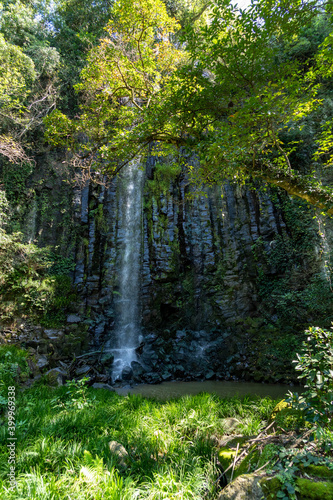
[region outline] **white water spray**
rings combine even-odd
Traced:
[[[112,376],[113,380],[120,379],[124,368],[131,365],[131,362],[136,360],[136,354],[135,349],[139,346],[140,326],[140,311],[139,307],[140,283],[140,273],[142,200],[142,186],[144,173],[140,166],[139,161],[133,161],[124,168],[119,181],[121,203],[119,216],[120,230],[120,253],[118,277],[119,291],[115,298],[115,320],[114,342],[109,350],[114,354],[114,360]]]

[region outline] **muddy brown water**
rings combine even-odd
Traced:
[[[145,397],[166,400],[179,397],[186,395],[195,395],[203,392],[210,393],[214,393],[221,398],[237,396],[242,397],[247,395],[264,397],[269,396],[273,399],[281,399],[285,397],[288,390],[295,392],[302,392],[301,386],[293,386],[282,384],[266,384],[251,382],[210,381],[198,382],[183,382],[176,381],[172,382],[165,382],[157,385],[143,384],[132,387],[124,387],[115,389],[119,395],[136,394],[140,394]]]

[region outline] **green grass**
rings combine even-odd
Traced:
[[[6,419],[2,414],[3,425],[0,430],[0,491],[4,493],[6,499],[69,499],[73,500],[88,499],[94,500],[103,499],[121,500],[146,499],[152,500],[167,499],[198,499],[215,497],[214,483],[219,473],[216,469],[214,441],[211,437],[224,435],[223,418],[234,416],[242,420],[242,434],[252,435],[268,418],[276,403],[268,398],[220,399],[216,395],[202,394],[164,402],[146,399],[137,395],[122,396],[106,391],[72,387],[50,388],[42,385],[22,392],[17,391],[16,468],[17,487],[15,491],[9,491]],[[112,455],[108,445],[111,440],[122,444],[128,452],[125,465],[116,455]]]

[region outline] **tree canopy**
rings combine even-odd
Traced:
[[[142,155],[154,145],[154,154],[181,154],[187,158],[196,156],[200,161],[188,167],[194,182],[221,182],[226,179],[242,182],[247,178],[260,179],[286,190],[329,212],[333,213],[333,196],[329,181],[333,162],[332,101],[332,6],[319,0],[254,0],[246,10],[239,9],[227,0],[188,3],[168,2],[166,6],[161,0],[122,0],[116,3],[100,2],[96,20],[95,4],[90,7],[86,17],[81,15],[87,4],[82,0],[77,9],[72,2],[62,0],[50,6],[16,2],[6,4],[2,14],[2,59],[10,48],[16,55],[12,82],[0,82],[4,109],[16,116],[18,105],[20,120],[31,113],[29,99],[33,92],[32,80],[45,90],[52,75],[58,74],[58,92],[61,97],[58,108],[46,118],[46,138],[52,145],[65,146],[71,150],[74,164],[113,175],[135,156]],[[77,98],[71,97],[72,84],[76,91]],[[51,108],[49,104],[40,115],[46,115]],[[28,70],[20,71],[23,63]]]
[[[8,160],[15,163],[28,159],[27,144],[27,136],[42,125],[44,117],[52,110],[55,105],[57,91],[55,83],[55,77],[60,64],[60,58],[57,50],[49,45],[46,39],[47,31],[42,18],[38,18],[36,9],[27,3],[18,0],[14,2],[7,2],[0,8],[0,64],[1,68],[0,81],[0,154]]]

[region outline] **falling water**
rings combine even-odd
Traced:
[[[139,305],[140,283],[141,227],[142,203],[142,186],[144,174],[138,161],[133,161],[124,168],[120,180],[120,211],[119,215],[120,233],[120,253],[118,277],[119,290],[115,297],[115,312],[116,322],[111,351],[114,353],[113,380],[120,378],[124,368],[131,365],[131,362],[136,360],[136,354],[135,350],[138,346],[140,333],[140,316]]]

